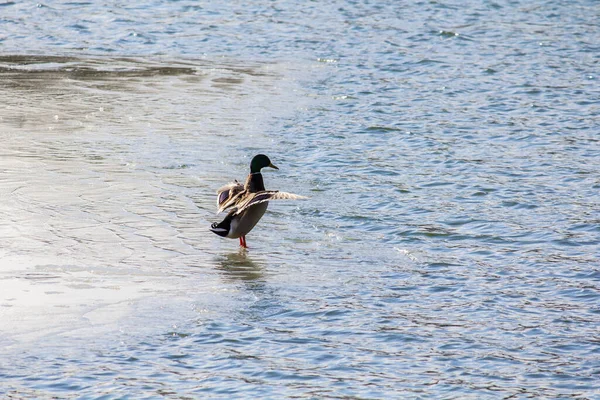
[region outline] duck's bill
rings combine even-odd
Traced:
[[[277,169],[278,171],[279,168],[271,163],[269,165],[270,168]]]

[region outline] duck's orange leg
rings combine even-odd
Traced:
[[[246,240],[245,238],[245,234],[244,236],[240,236],[240,246],[244,248],[247,248]]]

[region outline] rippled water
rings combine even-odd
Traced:
[[[594,1],[398,2],[230,2],[226,5],[179,1],[127,4],[108,2],[3,3],[0,8],[0,139],[0,395],[4,398],[516,398],[600,398],[600,88],[598,81],[600,9]],[[216,219],[214,191],[226,181],[245,177],[251,156],[259,152],[267,153],[281,170],[265,172],[266,187],[311,196],[309,201],[275,203],[248,237],[249,252],[207,231]]]

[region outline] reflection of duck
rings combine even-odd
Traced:
[[[234,279],[238,279],[246,281],[255,280],[262,277],[262,266],[247,258],[244,253],[232,253],[224,256],[219,262],[218,269],[223,272],[224,276]]]
[[[267,167],[277,169],[266,155],[260,154],[251,159],[250,172],[243,186],[236,181],[220,188],[217,192],[217,204],[219,213],[228,209],[232,209],[222,222],[212,224],[210,230],[220,236],[234,239],[239,238],[241,247],[247,248],[245,237],[263,216],[270,200],[297,199],[305,199],[306,197],[284,192],[265,190],[261,169]]]

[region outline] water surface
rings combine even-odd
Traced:
[[[109,2],[7,3],[0,8],[0,85],[3,101],[0,111],[0,347],[0,395],[9,398],[547,398],[595,398],[599,396],[600,171],[598,57],[598,9],[595,2],[429,2],[231,3],[227,5],[149,1],[130,6]],[[216,220],[214,191],[223,183],[246,176],[252,155],[266,152],[281,170],[265,172],[266,187],[311,196],[309,201],[275,203],[248,237],[248,252],[206,230]]]

